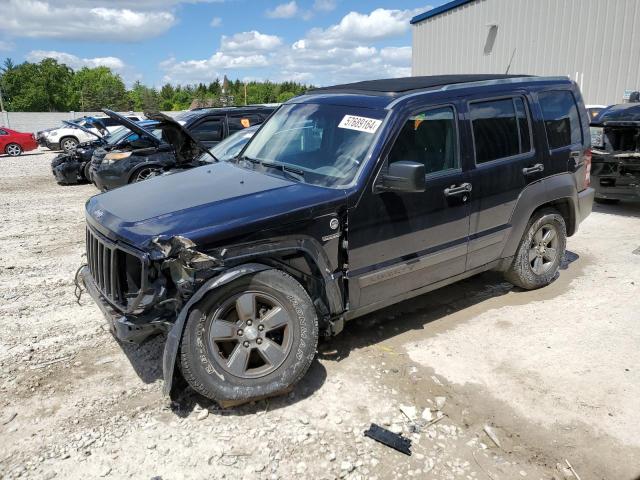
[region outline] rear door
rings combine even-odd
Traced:
[[[469,128],[475,161],[470,173],[470,182],[472,186],[469,249],[466,269],[471,270],[487,264],[499,257],[510,229],[510,219],[519,195],[528,184],[543,178],[544,166],[537,154],[537,147],[532,140],[531,99],[524,91],[503,96],[488,98],[477,95],[468,102]]]
[[[210,117],[212,116],[207,116],[196,121],[187,128],[191,135],[209,148],[216,145],[218,143],[225,137],[224,130],[224,117],[222,116]]]
[[[228,134],[226,135],[231,135],[236,132],[249,127],[263,122],[263,118],[259,115],[255,113],[248,114],[234,114],[228,116]]]

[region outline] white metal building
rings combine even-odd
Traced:
[[[413,18],[413,51],[412,70],[414,75],[469,73],[506,73],[545,75],[566,75],[577,81],[581,87],[586,103],[608,105],[625,101],[631,91],[640,90],[640,0],[455,0]]]

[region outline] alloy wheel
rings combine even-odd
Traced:
[[[69,151],[77,146],[77,142],[75,140],[71,139],[68,139],[63,142],[62,147],[65,152],[69,152]]]
[[[264,377],[276,370],[286,359],[292,348],[292,320],[288,312],[279,301],[272,296],[261,292],[253,292],[249,291],[233,296],[225,302],[214,312],[208,328],[209,348],[217,364],[229,374],[245,379]]]
[[[16,144],[8,144],[6,148],[6,153],[10,156],[18,156],[21,154],[22,150],[20,146]]]
[[[145,168],[141,170],[136,174],[135,181],[138,182],[143,181],[156,176],[160,174],[160,170],[152,168]]]
[[[550,224],[545,224],[538,229],[531,240],[528,259],[532,270],[536,275],[542,275],[552,268],[558,256],[558,234],[556,228]]]

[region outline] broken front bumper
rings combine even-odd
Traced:
[[[88,266],[84,266],[79,273],[79,278],[86,290],[100,309],[107,320],[111,331],[116,338],[124,342],[135,343],[140,343],[150,336],[159,333],[167,333],[173,324],[164,318],[152,314],[132,315],[126,315],[121,313],[112,306],[101,293],[92,277]]]

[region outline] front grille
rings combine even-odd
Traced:
[[[87,227],[86,234],[86,245],[87,261],[90,273],[96,285],[102,294],[110,303],[124,311],[131,311],[137,306],[143,294],[146,272],[145,263],[142,258],[126,251]]]

